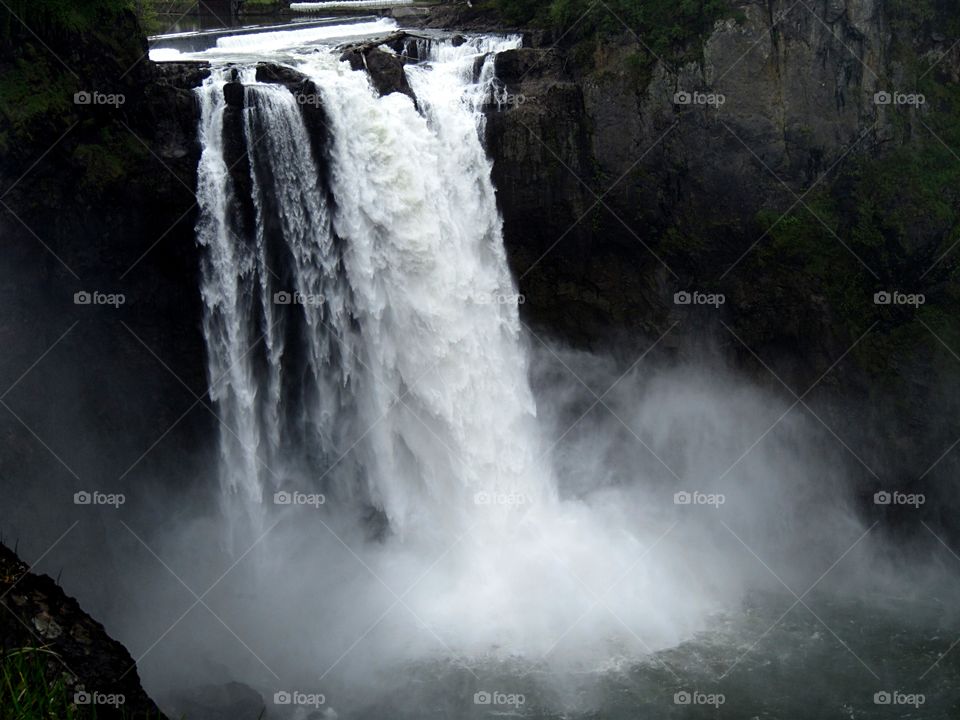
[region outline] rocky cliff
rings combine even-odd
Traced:
[[[22,669],[25,663],[14,658],[35,658],[37,668],[48,685],[50,709],[62,710],[72,705],[75,713],[70,717],[137,720],[165,720],[163,715],[141,687],[134,660],[122,645],[107,635],[102,625],[89,616],[50,577],[35,574],[7,547],[0,543],[0,603],[5,611],[0,615],[0,660],[3,664],[4,678],[3,695],[6,712],[15,713],[14,703],[33,715],[11,713],[10,717],[40,717],[40,705],[18,705],[30,701],[19,698],[16,702],[6,693],[26,690],[37,692],[35,687],[18,687],[14,684],[22,679],[13,672],[15,666]]]
[[[499,56],[497,74],[506,84],[505,106],[491,113],[488,140],[511,259],[525,297],[526,320],[536,331],[588,347],[616,347],[632,358],[675,323],[660,344],[677,357],[692,357],[710,344],[777,391],[811,406],[848,450],[864,499],[881,487],[920,489],[928,494],[927,516],[945,521],[957,507],[950,477],[956,461],[947,451],[955,440],[960,341],[956,284],[960,126],[957,121],[960,51],[955,43],[960,15],[950,4],[836,0],[814,2],[731,2],[728,14],[682,55],[654,54],[644,36],[624,30],[618,37],[529,35],[531,46]],[[697,306],[698,299],[720,294],[725,302]]]
[[[32,538],[35,518],[70,516],[73,493],[81,490],[144,491],[147,480],[162,476],[175,485],[185,483],[194,461],[200,462],[197,439],[210,431],[213,421],[201,402],[206,384],[195,247],[196,103],[188,85],[198,83],[203,71],[195,68],[174,87],[169,80],[170,71],[146,60],[146,42],[134,16],[118,3],[77,3],[64,15],[55,3],[17,3],[0,9],[0,227],[5,257],[0,267],[0,299],[5,307],[0,332],[6,348],[0,361],[0,425],[6,442],[0,457],[0,490],[4,497],[6,533]]]

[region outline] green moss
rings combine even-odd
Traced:
[[[549,27],[575,45],[597,35],[603,37],[628,33],[636,36],[648,62],[659,57],[668,60],[684,60],[699,57],[702,42],[718,19],[729,15],[732,11],[727,0],[605,0],[598,2],[591,0],[490,0],[490,5],[497,8],[506,21],[515,24],[535,23]]]
[[[960,161],[934,138],[925,138],[882,157],[856,160],[827,188],[814,193],[805,200],[810,210],[800,206],[778,223],[779,213],[767,209],[758,215],[758,226],[769,235],[758,247],[756,260],[767,274],[772,273],[797,293],[817,294],[826,298],[846,336],[854,340],[876,321],[877,331],[854,351],[854,358],[873,376],[891,376],[897,373],[897,366],[919,349],[938,344],[915,319],[926,318],[939,327],[945,341],[960,349],[960,325],[957,321],[958,296],[952,288],[957,278],[957,261],[949,255],[933,266],[960,238]],[[925,294],[927,303],[919,309],[874,304],[874,293],[880,290]]]
[[[651,60],[661,58],[669,62],[695,59],[700,56],[702,43],[718,20],[730,13],[729,4],[723,0],[606,0],[601,3],[594,3],[589,0],[553,0],[550,7],[550,17],[555,26],[567,30],[575,38],[598,32],[603,35],[628,33],[635,36],[647,55],[652,55]]]
[[[45,125],[48,117],[65,117],[70,115],[73,109],[72,102],[73,94],[76,90],[74,79],[66,74],[53,72],[48,62],[43,58],[24,57],[17,60],[8,71],[0,73],[0,116],[4,130],[0,138],[0,150],[7,151],[11,138],[17,138],[17,142],[31,142],[36,132]]]
[[[98,142],[79,144],[73,152],[73,157],[84,169],[80,182],[80,189],[88,195],[94,198],[102,196],[108,192],[110,188],[130,177],[133,169],[146,159],[147,151],[140,142],[122,127],[117,128],[106,126],[100,129]]]
[[[36,33],[40,35],[61,35],[88,31],[94,28],[103,17],[134,9],[134,0],[7,0],[0,8],[0,33],[5,40],[18,35]]]

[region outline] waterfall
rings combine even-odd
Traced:
[[[259,82],[255,40],[239,55],[217,55],[211,75],[198,91],[202,108],[197,237],[203,249],[202,282],[211,395],[219,416],[223,518],[235,555],[256,547],[260,561],[237,586],[259,588],[249,612],[265,646],[299,647],[300,656],[346,674],[407,659],[475,657],[504,653],[573,661],[634,655],[675,642],[698,625],[725,580],[691,565],[683,554],[644,558],[663,538],[657,504],[614,489],[561,500],[530,383],[518,292],[509,272],[488,157],[483,144],[485,112],[504,98],[495,74],[494,54],[519,45],[519,38],[472,37],[459,44],[436,39],[417,42],[418,63],[403,68],[417,101],[399,92],[380,97],[368,77],[321,46],[268,55],[291,69],[287,85]],[[575,473],[588,478],[602,466],[590,452],[583,462],[560,467],[565,487]],[[317,508],[280,507],[291,492],[325,499]],[[601,607],[585,587],[611,590]]]
[[[243,111],[226,106],[223,89],[231,70],[215,70],[199,91],[202,102],[198,240],[206,252],[202,270],[211,395],[222,418],[221,457],[223,489],[253,507],[279,489],[325,490],[346,498],[360,495],[384,513],[396,534],[452,530],[510,515],[519,505],[550,502],[554,494],[548,474],[536,461],[540,450],[518,314],[519,295],[509,274],[488,160],[482,144],[484,106],[493,91],[493,53],[517,45],[518,39],[475,38],[458,47],[436,40],[421,49],[427,62],[406,68],[420,111],[406,95],[377,96],[366,76],[324,52],[300,57],[290,64],[316,82],[331,134],[328,158],[316,158],[299,101],[283,86],[257,83],[253,67],[239,72],[245,95]],[[240,111],[250,176],[250,198],[240,198],[224,152],[224,116]],[[252,205],[252,228],[237,221],[245,201]]]
[[[224,118],[227,108],[222,90],[230,72],[224,69],[214,71],[199,90],[201,109],[200,139],[202,150],[198,171],[198,192],[199,220],[197,230],[198,243],[205,249],[201,270],[210,395],[221,418],[220,441],[221,481],[225,489],[240,494],[246,501],[258,501],[263,487],[258,456],[262,432],[257,393],[258,379],[252,357],[256,329],[251,320],[255,313],[255,287],[259,282],[259,258],[252,244],[242,242],[236,233],[237,199],[224,151]]]

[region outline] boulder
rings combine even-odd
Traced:
[[[341,56],[341,60],[349,62],[354,70],[366,69],[374,87],[381,96],[396,92],[408,95],[412,100],[416,101],[413,91],[409,85],[404,70],[405,61],[403,57],[382,50],[377,47],[371,48],[354,48],[347,51]]]

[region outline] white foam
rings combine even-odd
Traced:
[[[326,40],[372,34],[388,33],[398,28],[395,20],[385,18],[376,21],[341,25],[327,25],[299,30],[287,30],[220,37],[217,41],[217,50],[242,50],[246,52],[263,52],[281,49],[291,48],[310,43],[316,43]]]
[[[306,2],[292,3],[289,8],[296,12],[314,12],[337,9],[367,9],[391,6],[406,6],[414,4],[409,0],[335,0],[324,2]]]
[[[394,31],[398,26],[395,20],[383,18],[375,21],[317,26],[302,29],[269,31],[224,36],[217,39],[216,46],[202,51],[187,52],[165,47],[151,49],[149,56],[152,61],[161,62],[188,61],[192,60],[245,59],[316,45],[324,45],[327,40],[332,45],[347,38],[358,38],[388,34]]]

